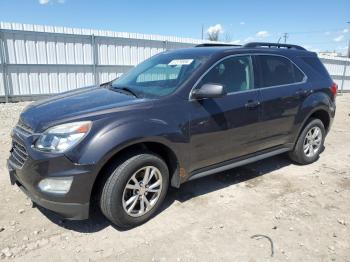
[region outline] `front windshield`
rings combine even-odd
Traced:
[[[188,54],[174,53],[163,53],[150,58],[143,62],[119,78],[112,82],[111,87],[114,89],[127,90],[139,97],[152,98],[156,98],[167,95],[173,92],[185,81],[189,78],[194,71],[209,58],[205,56],[197,56]]]

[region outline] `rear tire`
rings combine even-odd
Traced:
[[[162,158],[152,153],[139,153],[116,165],[111,171],[102,189],[100,200],[100,207],[103,214],[114,224],[122,228],[128,228],[137,226],[144,223],[152,217],[162,204],[167,192],[169,181],[169,173],[167,165]]]
[[[307,123],[298,138],[293,151],[289,152],[289,157],[294,161],[302,165],[310,164],[314,162],[319,158],[319,154],[322,152],[324,145],[324,141],[326,133],[324,126],[321,120],[315,118],[311,118]]]

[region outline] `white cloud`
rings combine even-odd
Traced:
[[[312,52],[317,52],[315,53],[322,51],[318,48],[307,48],[308,50]]]
[[[229,43],[234,44],[238,44],[236,45],[241,44],[241,40],[239,39],[235,40],[234,40]]]
[[[213,26],[210,26],[207,31],[209,35],[210,34],[220,33],[224,32],[223,28],[221,24],[217,24]]]
[[[333,39],[335,42],[339,42],[343,40],[344,36],[345,35],[341,35]]]
[[[245,38],[243,42],[251,42],[255,40],[254,37],[247,37],[246,40]]]
[[[269,35],[268,31],[260,31],[256,33],[256,37],[263,38],[265,38],[269,36],[270,34]]]
[[[209,40],[214,41],[218,41],[219,39],[219,35],[224,32],[223,27],[222,28],[221,24],[217,24],[213,26],[210,26],[207,31],[208,37]]]
[[[348,46],[341,46],[336,49],[343,50],[347,50],[348,48]]]
[[[245,22],[243,21],[239,23],[241,24],[239,25],[245,25]]]
[[[347,33],[350,32],[350,30],[349,29],[345,29],[344,28],[343,33]]]
[[[43,5],[47,5],[47,4],[55,2],[61,4],[63,4],[67,1],[65,0],[38,0],[39,4]]]

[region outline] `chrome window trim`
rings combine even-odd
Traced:
[[[196,88],[199,83],[211,69],[215,67],[216,65],[225,60],[233,57],[244,56],[250,56],[251,60],[250,58],[252,69],[252,79],[254,87],[253,89],[245,90],[234,92],[227,93],[227,95],[237,94],[245,92],[255,91],[261,89],[266,89],[294,85],[306,83],[308,79],[307,75],[305,74],[303,70],[290,59],[287,57],[283,55],[278,54],[260,53],[249,53],[245,54],[239,54],[229,55],[222,58],[217,61],[205,71],[195,83],[192,88],[190,92],[188,97],[189,101],[193,101],[197,100],[191,98],[192,94],[192,91]],[[254,73],[254,66],[252,62],[253,55],[254,56],[259,56],[257,55],[277,56],[282,57],[286,59],[299,69],[304,76],[303,80],[301,81],[288,84],[278,85],[273,86],[259,87],[255,88]]]

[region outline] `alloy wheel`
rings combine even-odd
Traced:
[[[160,196],[162,189],[162,177],[161,173],[157,167],[151,166],[145,166],[135,172],[131,177],[127,183],[124,189],[122,200],[124,209],[127,214],[133,217],[138,217],[143,215],[150,211],[154,207],[158,200]]]
[[[307,157],[313,157],[320,149],[322,142],[322,133],[321,129],[317,126],[314,126],[308,131],[304,140],[303,147],[304,152]]]

